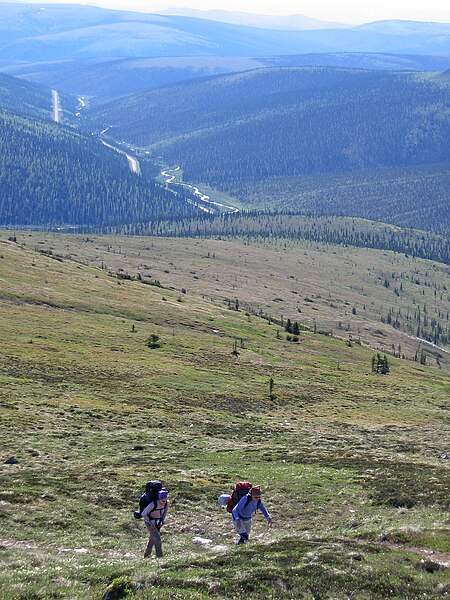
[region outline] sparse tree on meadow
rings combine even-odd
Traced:
[[[275,396],[273,392],[274,388],[274,382],[273,378],[270,378],[269,383],[269,397],[271,400],[275,398]]]
[[[375,373],[384,375],[389,373],[390,369],[386,355],[381,356],[378,352],[377,355],[372,357],[372,372]]]
[[[159,336],[155,334],[151,334],[147,340],[146,343],[149,348],[154,349],[159,348],[161,347],[161,343],[159,341]]]

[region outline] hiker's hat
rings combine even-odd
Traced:
[[[251,494],[254,495],[261,495],[261,491],[260,486],[252,486],[251,490]]]
[[[169,498],[168,497],[168,492],[167,490],[163,488],[158,493],[158,499],[160,500]]]

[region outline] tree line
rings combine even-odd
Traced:
[[[450,241],[448,237],[409,229],[401,229],[380,223],[375,223],[364,220],[329,216],[307,216],[275,211],[248,211],[235,214],[214,215],[200,214],[194,219],[180,220],[176,222],[162,221],[132,224],[125,227],[103,228],[104,233],[119,233],[133,235],[150,235],[184,237],[203,237],[255,239],[273,239],[302,240],[319,243],[389,250],[407,255],[412,258],[417,257],[450,264]]]

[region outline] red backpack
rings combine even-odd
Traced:
[[[246,496],[250,491],[253,485],[249,482],[238,482],[234,487],[230,495],[227,505],[227,512],[231,513],[233,509],[238,503],[242,497]]]

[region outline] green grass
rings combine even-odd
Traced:
[[[327,245],[283,239],[210,240],[182,238],[178,239],[98,236],[65,236],[57,234],[24,232],[19,235],[19,242],[29,248],[51,251],[57,256],[66,257],[107,271],[136,277],[139,273],[144,280],[160,281],[162,285],[186,294],[178,294],[177,299],[186,300],[193,295],[220,305],[234,307],[237,297],[241,312],[247,312],[249,321],[256,315],[267,315],[279,320],[283,317],[346,340],[350,338],[383,353],[399,352],[408,359],[413,359],[416,352],[425,349],[427,364],[450,369],[450,348],[436,349],[416,339],[419,312],[422,326],[426,317],[428,329],[433,319],[446,331],[449,327],[449,301],[450,279],[448,270],[443,264],[378,250]],[[125,315],[146,318],[134,308],[121,308]],[[398,318],[398,328],[386,322],[389,310],[394,323]],[[109,311],[103,302],[98,302],[94,310]],[[210,322],[212,328],[220,328],[215,315]],[[243,325],[241,319],[236,330],[238,336]]]
[[[103,270],[65,259],[61,261],[5,241],[0,243],[0,441],[3,459],[0,463],[0,585],[4,599],[99,598],[111,583],[136,598],[226,598],[246,595],[252,598],[440,598],[449,593],[449,464],[441,456],[448,452],[448,401],[450,384],[446,370],[392,358],[388,377],[370,373],[371,348],[346,344],[344,340],[305,332],[297,345],[276,338],[277,326],[242,310],[236,312],[191,292],[181,297],[178,285],[162,288],[112,277]],[[217,497],[241,478],[261,483],[264,500],[275,520],[271,531],[259,515],[255,520],[252,544],[238,549],[228,515],[217,506]],[[146,537],[143,525],[131,517],[145,480],[160,477],[170,490],[171,512],[163,533],[165,558],[159,562],[141,560]],[[163,347],[152,350],[145,343],[151,333],[159,335]],[[70,246],[73,237],[57,239],[71,254],[89,246]],[[200,547],[193,542],[195,535],[212,539],[211,547]],[[234,338],[245,340],[237,358],[232,353]],[[269,377],[275,380],[275,398],[268,398]],[[14,466],[3,462],[13,454],[20,461]],[[123,242],[121,261],[130,252]]]

